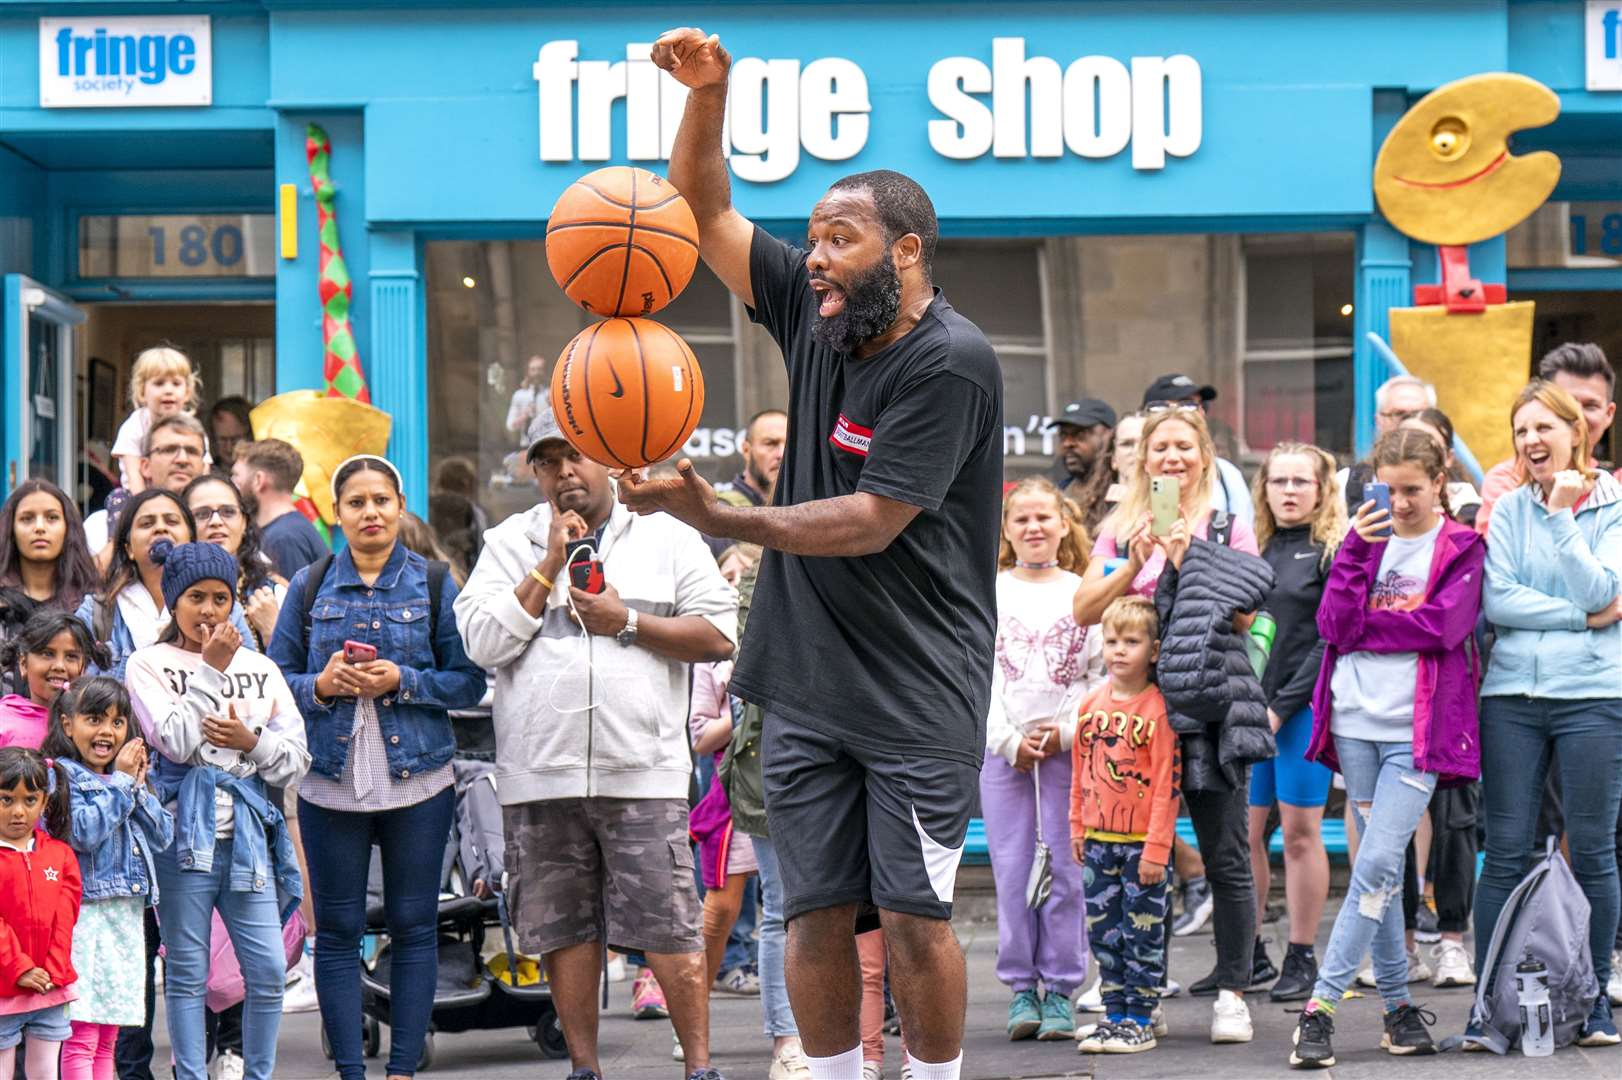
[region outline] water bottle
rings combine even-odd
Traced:
[[[1276,632],[1276,622],[1269,613],[1263,611],[1256,614],[1245,642],[1247,655],[1257,677],[1261,678],[1265,671],[1272,649]]]
[[[1521,1029],[1521,1050],[1526,1057],[1543,1057],[1552,1055],[1555,1050],[1550,1000],[1548,972],[1546,966],[1527,949],[1522,959],[1515,968],[1516,991]]]

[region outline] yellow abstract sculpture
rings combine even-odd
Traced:
[[[1389,133],[1377,157],[1372,180],[1378,206],[1392,226],[1409,237],[1438,246],[1442,284],[1415,286],[1415,307],[1390,309],[1391,347],[1410,372],[1436,386],[1439,406],[1451,416],[1458,436],[1485,465],[1512,455],[1513,448],[1505,411],[1529,372],[1534,305],[1530,302],[1508,303],[1503,283],[1483,283],[1471,277],[1466,246],[1501,234],[1532,215],[1552,193],[1562,171],[1558,157],[1546,151],[1513,156],[1506,142],[1512,132],[1551,123],[1559,113],[1558,95],[1534,80],[1514,73],[1474,75],[1442,86],[1416,103]]]
[[[337,523],[331,495],[331,475],[343,461],[356,454],[384,455],[391,430],[391,416],[370,405],[347,397],[329,397],[317,390],[300,390],[283,393],[260,403],[250,414],[255,439],[278,438],[298,448],[304,460],[303,485],[324,521],[330,524]]]

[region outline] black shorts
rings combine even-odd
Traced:
[[[768,828],[781,865],[786,920],[811,911],[853,903],[907,914],[950,919],[955,879],[978,790],[978,766],[942,758],[882,753],[850,745],[775,712],[763,719],[762,756]]]

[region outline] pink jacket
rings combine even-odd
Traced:
[[[1306,757],[1339,771],[1331,730],[1333,670],[1341,655],[1348,652],[1419,653],[1414,709],[1413,749],[1416,768],[1438,774],[1441,786],[1455,786],[1480,778],[1480,755],[1477,693],[1482,668],[1474,634],[1480,614],[1486,544],[1470,527],[1445,519],[1434,551],[1424,604],[1412,611],[1369,610],[1370,588],[1379,568],[1383,545],[1368,543],[1354,532],[1348,534],[1332,565],[1319,608],[1318,627],[1327,647],[1313,697],[1313,731]]]

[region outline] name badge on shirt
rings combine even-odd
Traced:
[[[844,414],[840,414],[836,426],[828,439],[832,444],[863,457],[867,456],[871,445],[873,432],[871,428],[864,427],[851,422]]]

